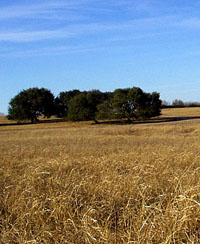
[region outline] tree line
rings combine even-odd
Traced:
[[[77,90],[73,90],[61,92],[56,98],[51,91],[45,88],[40,88],[34,87],[20,92],[10,101],[8,111],[8,119],[20,121],[30,120],[33,124],[38,121],[40,116],[48,118],[53,115],[70,121],[82,121],[93,120],[98,124],[98,120],[115,119],[125,119],[129,122],[136,119],[146,119],[160,115],[161,111],[161,102],[159,93],[155,92],[149,93],[144,92],[142,89],[137,87],[121,89],[117,89],[112,92],[102,92],[98,90],[83,91]]]
[[[176,99],[171,102],[173,103],[170,103],[164,100],[162,102],[162,108],[177,108],[192,107],[200,107],[200,102],[185,102],[180,99]]]

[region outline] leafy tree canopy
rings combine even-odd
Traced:
[[[75,97],[71,99],[68,105],[68,114],[67,119],[71,121],[84,121],[93,119],[93,111],[91,107],[87,97],[87,93],[81,93],[75,96]]]
[[[114,119],[115,117],[113,113],[113,109],[112,105],[111,100],[106,100],[106,101],[102,103],[97,106],[96,119]]]
[[[44,88],[29,88],[31,89],[24,90],[22,91],[12,99],[11,100],[9,104],[8,115],[8,119],[20,121],[29,120],[33,123],[37,122],[38,121],[38,117],[42,115],[45,117],[50,117],[55,112],[54,109],[54,97],[52,93],[48,90]]]
[[[113,94],[113,98],[111,99],[111,103],[107,103],[108,107],[110,108],[105,109],[106,103],[104,106],[100,106],[100,109],[102,109],[107,112],[111,113],[111,108],[110,104],[112,104],[112,111],[113,115],[117,118],[125,118],[129,120],[127,121],[131,121],[131,119],[137,118],[149,118],[160,115],[161,103],[159,93],[153,92],[152,94],[143,92],[143,90],[139,88],[135,87],[131,88],[121,89],[116,89]]]
[[[96,118],[97,106],[103,102],[105,98],[104,97],[104,93],[103,93],[98,90],[92,90],[90,91],[85,91],[80,93],[69,100],[68,105],[68,117],[67,115],[68,120],[76,121],[83,120],[95,120],[97,123]]]
[[[44,88],[32,88],[22,91],[10,101],[8,118],[11,119],[20,121],[29,120],[33,123],[37,122],[39,116],[49,117],[54,114],[61,118],[66,118],[72,121],[91,120],[102,119],[126,118],[130,123],[132,119],[149,118],[160,115],[161,103],[160,96],[158,92],[146,93],[140,88],[134,87],[133,88],[117,89],[113,92],[102,92],[98,90],[85,91],[73,90],[60,93],[55,99],[52,93],[48,90]]]
[[[76,96],[77,95],[81,93],[79,90],[69,90],[71,91],[60,92],[60,93],[56,99],[55,98],[56,110],[56,114],[57,116],[62,118],[67,117],[68,111],[68,107],[70,100]]]

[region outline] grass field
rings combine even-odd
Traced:
[[[200,243],[200,119],[192,119],[175,122],[123,125],[102,124],[94,126],[91,122],[69,123],[65,122],[30,125],[20,125],[0,126],[0,244],[8,244],[43,243],[47,244],[62,243],[130,243],[143,244]],[[163,110],[163,117],[200,117],[200,108],[186,108],[184,109],[169,109]],[[6,118],[1,117],[0,124],[7,123]]]

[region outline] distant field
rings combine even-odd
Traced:
[[[7,244],[43,243],[47,244],[62,243],[75,243],[79,244],[90,243],[130,243],[143,244],[200,243],[200,119],[190,119],[175,122],[123,125],[105,124],[95,125],[90,122],[69,123],[65,122],[53,123],[44,123],[33,125],[14,125],[0,126],[0,243]],[[162,118],[179,117],[200,117],[200,108],[185,108],[183,109],[166,109],[162,111]],[[4,117],[0,117],[0,124],[10,123]]]
[[[200,107],[196,107],[192,108],[188,107],[190,108],[177,108],[163,109],[162,112],[162,116],[175,116],[180,117],[178,116],[186,117],[184,116],[188,117],[190,116],[193,117],[197,117],[199,116],[200,118]]]

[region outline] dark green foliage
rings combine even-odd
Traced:
[[[155,92],[151,93],[153,94],[143,92],[141,88],[133,87],[135,88],[119,89],[115,90],[114,93],[112,106],[113,104],[113,111],[114,115],[118,118],[125,118],[129,121],[132,119],[142,119],[149,118],[160,115],[161,104],[161,100],[159,98],[159,94]]]
[[[113,109],[112,104],[110,100],[108,100],[103,103],[98,105],[97,108],[96,119],[111,119],[115,118],[113,113]]]
[[[58,96],[57,98],[56,96],[55,101],[55,115],[59,118],[63,118],[67,116],[67,111],[68,111],[67,107]]]
[[[60,93],[56,100],[49,90],[42,88],[32,88],[21,92],[11,100],[9,108],[9,114],[7,118],[20,121],[25,120],[29,120],[33,123],[37,122],[39,116],[42,115],[46,117],[49,117],[54,114],[61,118],[66,118],[71,121],[78,121],[93,120],[97,123],[97,119],[112,119],[116,118],[121,119],[127,119],[130,123],[132,119],[142,119],[149,118],[160,115],[161,103],[159,93],[155,92],[151,93],[145,93],[142,89],[135,87],[131,88],[117,89],[113,92],[102,92],[98,90],[85,91],[73,90]]]
[[[56,110],[56,115],[61,118],[63,118],[67,117],[68,113],[68,108],[70,100],[76,96],[77,95],[81,93],[79,90],[73,90],[69,91],[61,92],[55,100]]]
[[[95,119],[95,115],[97,111],[97,106],[100,104],[104,102],[104,98],[103,93],[98,90],[94,90],[87,92],[87,98],[89,106],[92,112],[93,118],[91,119]]]
[[[40,88],[29,88],[31,89],[24,90],[22,91],[12,99],[11,100],[9,104],[8,115],[8,119],[20,121],[29,120],[33,123],[37,122],[40,115],[42,115],[47,118],[54,114],[54,108],[55,110],[54,101],[54,97],[52,93],[48,90],[44,88],[38,89]]]
[[[113,92],[106,92],[102,93],[103,98],[102,101],[102,102],[97,105],[96,118],[99,119],[111,119],[115,118],[113,112],[112,100],[113,98]]]
[[[106,101],[111,101],[113,97],[113,92],[104,92],[103,94],[102,92],[103,98],[104,103]]]
[[[160,94],[156,92],[151,93],[153,94],[148,94],[148,103],[149,101],[148,105],[149,117],[153,117],[158,116],[161,114],[161,107],[162,101],[160,99]]]
[[[113,111],[114,114],[116,118],[128,118],[128,119],[133,116],[131,116],[132,108],[132,104],[130,104],[130,99],[129,101],[128,94],[130,89],[116,89],[114,92],[112,101]]]
[[[91,107],[89,101],[88,103],[87,93],[80,93],[80,94],[71,99],[69,103],[68,104],[68,114],[67,119],[71,121],[84,121],[93,119],[93,110]]]
[[[85,92],[81,92],[81,93],[73,97],[68,103],[68,117],[67,115],[68,120],[73,121],[78,121],[83,120],[81,121],[90,120],[95,120],[97,123],[96,118],[97,106],[104,101],[104,94],[98,90],[93,90],[91,91]]]

